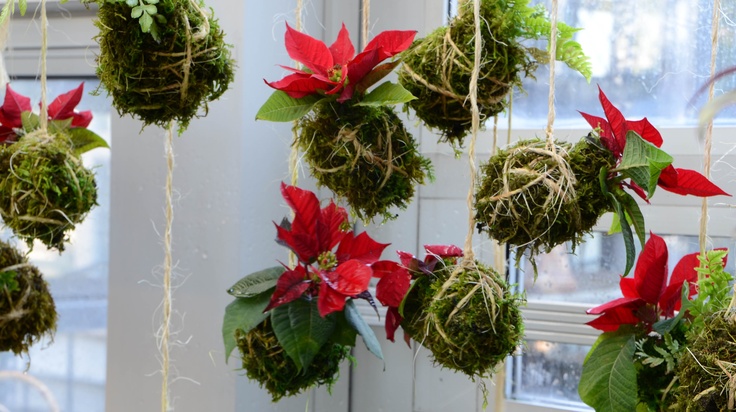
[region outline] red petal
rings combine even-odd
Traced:
[[[331,288],[325,283],[323,282],[320,287],[318,302],[318,309],[321,316],[324,317],[331,313],[343,310],[345,304],[346,296],[337,292]]]
[[[93,115],[91,110],[87,110],[79,113],[74,113],[73,117],[72,126],[75,127],[87,128],[93,119]]]
[[[295,216],[291,226],[291,232],[304,233],[314,236],[315,227],[318,219],[321,215],[321,211],[319,201],[313,192],[299,188],[295,186],[287,185],[282,182],[281,187],[281,192],[283,197],[289,206],[294,212]]]
[[[427,258],[432,255],[442,258],[455,257],[462,257],[463,253],[462,249],[454,245],[424,245],[425,251],[428,253]]]
[[[0,123],[6,127],[17,128],[22,126],[21,116],[21,112],[32,111],[32,109],[29,98],[19,94],[12,90],[10,84],[6,84],[6,92],[3,105],[0,108]]]
[[[645,190],[642,188],[632,180],[628,180],[630,181],[626,181],[622,182],[624,185],[630,188],[641,198],[649,204],[649,199]]]
[[[610,102],[600,87],[599,88],[599,99],[603,108],[606,117],[613,133],[613,135],[622,151],[625,146],[626,140],[626,122],[624,117],[620,111]]]
[[[346,28],[344,23],[343,23],[336,40],[329,48],[333,58],[333,63],[336,65],[346,65],[349,60],[353,58],[355,51],[354,47],[349,37],[349,33]]]
[[[647,118],[643,118],[642,120],[636,121],[626,121],[626,129],[633,131],[640,135],[644,140],[648,141],[653,144],[657,147],[661,147],[663,140],[661,135],[659,131],[649,122]]]
[[[332,54],[326,45],[321,41],[291,28],[287,22],[286,26],[285,43],[287,52],[291,58],[305,65],[312,73],[326,75],[327,71],[334,66]]]
[[[340,293],[347,296],[354,296],[367,290],[373,271],[370,266],[358,260],[353,259],[340,264],[331,272],[329,272],[328,280],[330,280],[330,287]],[[321,274],[326,275],[323,271]]]
[[[622,153],[622,148],[618,144],[613,135],[613,132],[607,120],[600,117],[581,112],[579,112],[593,129],[600,129],[599,136],[603,145],[617,157],[620,157]]]
[[[317,78],[309,74],[299,73],[295,73],[285,77],[279,81],[269,82],[264,79],[264,82],[272,88],[283,91],[293,98],[299,99],[312,94],[318,93],[318,91],[327,89],[333,87],[333,84]]]
[[[391,341],[391,342],[395,342],[395,331],[399,328],[401,323],[403,319],[400,314],[397,307],[389,307],[386,314],[385,328],[386,332],[387,339]]]
[[[315,236],[305,233],[297,233],[288,230],[274,222],[277,229],[277,243],[287,247],[295,253],[301,262],[308,263],[312,263],[318,256],[320,252]]]
[[[632,298],[622,297],[598,306],[587,310],[586,313],[593,315],[598,315],[609,311],[614,310],[620,307],[627,307],[633,309],[637,308],[646,304],[641,298]]]
[[[639,319],[634,315],[634,311],[631,307],[623,306],[610,311],[608,311],[601,316],[587,323],[586,324],[604,332],[609,332],[616,331],[622,324],[635,324],[639,323]]]
[[[414,271],[418,271],[418,259],[413,255],[407,252],[401,251],[396,251],[400,259],[401,264],[408,269]]]
[[[677,284],[681,285],[684,281],[695,282],[698,280],[698,272],[694,269],[700,267],[700,262],[698,258],[699,253],[690,253],[692,254],[685,255],[676,265],[672,272],[669,284]]]
[[[344,208],[338,206],[331,200],[328,206],[322,209],[318,221],[317,228],[317,232],[319,239],[319,247],[322,251],[331,250],[343,239],[348,232],[341,230],[341,229],[348,219],[347,212]]]
[[[298,266],[293,270],[286,270],[278,279],[275,290],[268,305],[264,310],[264,312],[279,306],[293,301],[299,298],[309,287],[311,282],[306,279],[306,271],[303,266]]]
[[[11,143],[17,141],[17,136],[13,130],[12,128],[2,125],[0,125],[0,143]]]
[[[59,96],[50,103],[48,107],[48,114],[50,119],[55,120],[62,120],[74,117],[74,110],[81,100],[83,93],[83,89],[84,83],[82,82],[77,88]]]
[[[380,279],[376,287],[376,298],[385,306],[394,307],[398,307],[409,289],[411,280],[411,275],[407,269],[392,261],[380,261],[372,264],[373,276]]]
[[[405,31],[391,30],[382,32],[372,39],[365,47],[364,52],[375,49],[379,49],[379,57],[381,61],[405,50],[410,47],[416,35],[417,31]]]
[[[620,282],[620,288],[624,297],[629,298],[639,298],[638,292],[637,292],[634,277],[621,277]]]
[[[642,299],[648,303],[657,304],[666,286],[668,271],[667,265],[668,253],[666,244],[662,238],[650,232],[650,238],[645,244],[640,254],[636,265],[634,277],[637,292]]]
[[[731,196],[709,180],[704,176],[698,172],[690,169],[674,168],[670,169],[671,166],[663,170],[659,178],[658,185],[664,189],[671,192],[682,195],[692,195],[700,197],[707,197],[720,195]]]
[[[359,54],[352,60],[348,64],[348,85],[356,85],[364,77],[379,63],[383,60],[380,56],[380,49],[372,49],[364,51]]]
[[[377,261],[380,257],[383,251],[389,244],[385,244],[374,241],[366,232],[363,232],[356,237],[351,233],[346,234],[340,243],[336,252],[337,262],[343,262],[352,259],[358,260],[365,264],[371,264]]]

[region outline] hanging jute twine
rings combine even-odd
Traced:
[[[163,276],[163,286],[162,321],[159,345],[162,358],[162,381],[161,408],[162,412],[169,412],[169,386],[170,364],[170,337],[172,306],[172,274],[173,268],[172,235],[174,213],[173,208],[173,187],[174,153],[173,143],[174,133],[174,122],[171,121],[167,130],[165,144],[165,148],[167,171],[165,186],[165,227],[163,243],[164,253]]]
[[[40,76],[41,90],[41,96],[39,120],[40,129],[45,133],[46,133],[48,126],[47,88],[47,63],[48,31],[48,26],[46,6],[46,0],[41,0],[41,26],[42,34],[41,57],[41,72]]]
[[[361,48],[364,50],[368,42],[369,35],[370,29],[370,0],[362,0],[361,3],[362,4],[361,11]]]
[[[299,160],[298,133],[297,131],[298,121],[294,120],[292,128],[292,142],[288,163],[290,178],[290,182],[292,186],[296,186],[298,183],[298,166]],[[295,30],[301,32],[303,24],[302,14],[303,12],[303,0],[297,0],[297,4],[295,10]],[[293,251],[289,250],[288,257],[288,263],[290,268],[295,268],[297,264],[297,260],[296,255]],[[295,217],[295,213],[292,209],[291,213],[292,221]],[[299,62],[295,61],[295,67],[298,67]]]

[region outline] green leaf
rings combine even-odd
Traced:
[[[365,322],[353,300],[351,299],[346,302],[344,310],[346,321],[361,335],[366,346],[370,352],[380,359],[383,359],[383,356],[380,344],[371,327]]]
[[[16,278],[17,276],[17,271],[11,270],[0,273],[0,289],[6,288],[9,293],[19,290],[19,284]]]
[[[627,223],[633,225],[642,247],[645,243],[645,237],[646,233],[645,228],[645,221],[639,205],[635,199],[628,193],[621,191],[617,197],[626,214],[627,219]]]
[[[626,135],[626,145],[624,148],[622,161],[619,167],[613,170],[620,172],[624,175],[631,178],[635,183],[646,190],[648,197],[652,196],[656,188],[661,171],[672,163],[673,159],[670,155],[655,146],[651,143],[646,141],[634,131],[628,131]]]
[[[143,7],[141,6],[135,6],[131,11],[131,17],[135,19],[137,19],[141,17],[143,13]]]
[[[380,106],[400,104],[416,99],[409,91],[402,86],[402,85],[390,82],[384,82],[366,95],[364,97],[360,102],[355,105],[360,106]]]
[[[153,24],[153,20],[151,16],[149,14],[143,13],[140,18],[139,21],[140,27],[141,25],[142,32],[147,33],[151,32],[151,25]]]
[[[139,0],[125,0],[125,3],[130,7],[134,7],[138,5],[139,4]]]
[[[159,0],[143,0],[146,2],[144,3],[151,4],[158,4],[159,2]]]
[[[653,324],[653,330],[662,335],[667,334],[672,331],[679,322],[683,319],[685,314],[692,304],[688,297],[689,297],[689,282],[684,282],[681,293],[681,307],[676,316],[668,319],[661,320]]]
[[[612,217],[613,216],[611,225],[607,233],[608,235],[612,235],[621,232],[621,222],[617,213],[613,213]]]
[[[19,0],[19,11],[21,16],[24,16],[26,12],[27,8],[27,0]]]
[[[232,296],[246,298],[252,297],[260,294],[267,290],[275,287],[278,279],[285,270],[283,266],[276,266],[249,274],[244,277],[232,286],[227,292]]]
[[[29,111],[21,112],[21,121],[23,130],[27,133],[37,130],[40,126],[40,121],[39,116]]]
[[[596,345],[592,350],[583,365],[582,374],[578,388],[581,399],[598,412],[629,412],[634,410],[638,401],[636,377],[636,371],[633,358],[635,347],[634,335],[627,333],[605,333],[600,336]]]
[[[154,15],[157,14],[157,7],[154,5],[149,5],[151,4],[142,6],[144,12],[150,15]]]
[[[14,10],[14,0],[7,0],[5,4],[0,12],[0,23],[2,23],[11,15]]]
[[[323,97],[316,95],[311,95],[298,99],[293,98],[281,90],[276,90],[261,107],[256,115],[256,119],[278,122],[287,122],[299,119],[311,111],[312,107]]]
[[[623,276],[627,276],[634,264],[634,261],[636,257],[636,251],[634,241],[633,233],[630,226],[627,224],[622,224],[621,229],[625,245],[626,261],[625,268]],[[625,213],[620,203],[616,199],[614,207],[621,221],[626,221]]]
[[[287,354],[295,363],[300,371],[308,368],[314,357],[330,338],[334,331],[336,322],[334,315],[322,318],[318,311],[316,298],[309,302],[301,299],[275,308],[271,312],[271,321],[274,332],[279,342]]]
[[[346,320],[344,312],[337,312],[334,314],[336,321],[335,330],[330,339],[330,342],[344,346],[354,347],[356,344],[357,332],[350,323]]]
[[[222,328],[223,341],[225,346],[225,359],[226,363],[237,344],[235,336],[235,331],[239,329],[244,333],[247,333],[266,319],[270,313],[262,313],[270,301],[272,289],[250,298],[237,298],[226,307]]]
[[[80,155],[96,148],[105,148],[109,149],[108,143],[100,136],[88,129],[80,127],[67,129],[65,132],[70,136],[73,149],[76,155]]]
[[[62,120],[50,120],[48,123],[48,128],[51,133],[56,135],[63,134],[67,133],[71,126],[73,118],[70,118]]]

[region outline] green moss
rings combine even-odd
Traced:
[[[234,77],[230,48],[224,43],[224,32],[220,29],[217,19],[209,18],[209,31],[203,39],[192,38],[205,26],[202,14],[192,7],[189,0],[162,0],[156,4],[158,14],[164,16],[168,22],[161,25],[160,32],[161,41],[157,42],[151,34],[143,33],[137,19],[130,18],[131,8],[124,3],[113,3],[97,0],[99,6],[98,19],[95,24],[101,31],[96,38],[100,47],[97,72],[103,86],[113,98],[113,105],[120,115],[130,114],[142,120],[145,126],[151,124],[166,127],[170,121],[177,121],[184,130],[192,118],[207,112],[207,102],[216,100],[227,90]]]
[[[523,338],[523,325],[520,308],[521,296],[511,292],[509,285],[498,273],[477,261],[474,267],[447,266],[436,270],[433,277],[422,277],[416,280],[421,284],[414,287],[408,296],[404,309],[405,319],[401,326],[415,340],[431,350],[434,362],[446,368],[462,372],[474,379],[489,377],[508,355],[513,353]],[[448,280],[453,276],[453,271],[457,271],[449,285]]]
[[[415,140],[391,108],[384,106],[375,107],[357,106],[350,103],[325,102],[317,105],[310,114],[301,119],[296,127],[298,136],[297,144],[304,153],[312,174],[320,185],[328,188],[349,204],[356,216],[369,222],[377,215],[386,220],[396,217],[390,211],[391,207],[405,208],[413,197],[416,184],[422,184],[431,177],[431,165],[428,159],[420,155]]]
[[[546,141],[538,140],[521,141],[510,148],[500,151],[481,167],[482,179],[475,196],[475,218],[479,229],[500,242],[520,247],[522,252],[527,249],[534,255],[542,251],[548,252],[557,245],[571,241],[574,248],[592,228],[602,214],[612,210],[609,202],[601,189],[598,176],[601,168],[611,169],[616,163],[610,153],[585,137],[574,146],[568,143],[557,143],[556,151],[567,164],[561,162],[546,149]],[[573,196],[562,188],[561,179],[563,169],[569,170],[575,179]]]
[[[33,240],[37,239],[50,248],[56,248],[60,251],[64,251],[64,242],[68,240],[67,234],[78,224],[82,222],[92,207],[96,205],[96,185],[93,172],[85,168],[80,159],[74,154],[68,141],[62,136],[50,136],[38,131],[26,135],[17,143],[0,148],[0,213],[6,225],[13,230],[14,234],[32,246]]]
[[[56,327],[57,316],[53,299],[49,292],[48,287],[37,268],[29,264],[24,256],[7,243],[0,241],[0,274],[10,274],[14,277],[13,288],[9,287],[9,283],[0,284],[0,352],[11,351],[17,355],[28,351],[29,347],[45,336],[51,337]]]
[[[300,371],[279,344],[271,326],[269,317],[245,335],[240,329],[236,331],[237,344],[241,354],[243,367],[249,379],[255,380],[271,394],[273,402],[277,402],[283,397],[293,396],[309,388],[319,385],[327,385],[328,389],[339,379],[339,368],[342,361],[349,355],[350,347],[340,345],[329,342],[323,346],[307,369]]]

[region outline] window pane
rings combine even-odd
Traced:
[[[98,190],[98,204],[71,235],[71,242],[61,256],[57,251],[50,251],[37,241],[28,259],[40,269],[50,286],[59,317],[57,331],[53,342],[41,342],[30,348],[30,359],[14,357],[11,353],[0,353],[0,371],[15,371],[21,373],[0,378],[0,405],[13,412],[52,411],[42,393],[49,392],[61,410],[69,412],[78,411],[92,412],[104,410],[104,402],[106,351],[107,287],[109,252],[109,150],[96,149],[83,155],[84,164],[95,171]],[[93,96],[86,92],[77,110],[93,110],[94,119],[89,128],[110,142],[110,103],[106,96]],[[35,109],[40,98],[39,82],[32,80],[16,80],[11,83],[14,90],[31,98]],[[55,79],[49,82],[48,92],[49,100],[78,86],[81,80]],[[85,82],[85,92],[93,91],[99,83],[96,79]],[[1,238],[9,239],[12,233],[6,230]],[[24,243],[16,241],[18,248],[26,250]],[[27,375],[22,373],[29,366]]]

